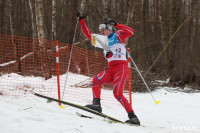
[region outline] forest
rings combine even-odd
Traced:
[[[118,23],[127,25],[134,29],[135,32],[133,36],[126,41],[126,47],[131,49],[131,57],[133,58],[142,74],[147,81],[162,80],[170,79],[168,85],[180,87],[190,86],[200,90],[200,58],[199,54],[200,48],[200,0],[0,0],[0,34],[38,38],[40,43],[38,49],[34,45],[34,41],[31,47],[33,52],[38,53],[37,50],[40,49],[41,54],[47,54],[48,43],[42,43],[41,39],[45,39],[53,42],[57,40],[62,43],[72,44],[76,25],[77,24],[76,11],[79,10],[84,14],[87,25],[93,33],[99,33],[98,26],[110,17]],[[99,49],[92,47],[90,43],[83,34],[79,25],[75,38],[75,45],[88,50],[99,51]],[[4,63],[3,58],[6,54],[4,49],[6,46],[1,40],[0,45],[0,64]],[[13,41],[15,58],[18,62],[18,52],[17,50],[19,46]],[[137,82],[137,73],[133,67],[133,72],[134,82]],[[44,62],[44,67],[46,67]]]

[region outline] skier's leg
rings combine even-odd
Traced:
[[[126,66],[127,65],[124,65],[119,69],[118,70],[114,76],[113,81],[113,92],[116,99],[120,102],[127,112],[128,113],[132,111],[133,111],[133,110],[130,104],[129,104],[127,99],[126,98],[125,96],[124,98],[123,91],[125,87],[125,85],[128,75],[128,70]]]
[[[105,70],[101,72],[93,78],[93,83],[92,87],[93,95],[93,100],[92,104],[87,105],[85,106],[91,109],[95,110],[99,112],[103,112],[102,111],[100,100],[101,90],[101,85],[103,84],[107,84],[111,82],[110,73],[109,69],[107,70]]]
[[[128,75],[128,67],[127,69],[126,65],[123,65],[122,69],[119,69],[119,70],[114,77],[113,82],[113,92],[116,99],[120,102],[127,112],[128,114],[129,120],[125,121],[128,123],[140,125],[140,121],[139,120],[135,114],[131,106],[128,102],[128,101],[125,96],[124,98],[123,92],[125,85]]]
[[[101,91],[101,85],[103,84],[107,84],[111,83],[111,78],[109,69],[105,70],[101,72],[93,78],[92,90],[93,92],[93,98],[97,98],[100,99]]]

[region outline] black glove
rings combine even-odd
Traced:
[[[106,54],[106,58],[111,58],[113,55],[112,51],[109,50]]]
[[[111,18],[108,18],[108,23],[115,26],[118,24]]]
[[[78,10],[77,9],[76,17],[80,19],[79,20],[83,19],[85,16]]]

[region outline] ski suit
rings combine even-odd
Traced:
[[[127,112],[128,113],[132,111],[134,111],[133,110],[127,99],[124,97],[123,92],[128,75],[128,65],[126,57],[126,50],[124,46],[125,44],[125,39],[133,35],[135,31],[131,28],[127,26],[117,23],[116,27],[121,29],[114,33],[111,33],[108,37],[108,46],[109,50],[111,50],[113,54],[114,55],[106,60],[108,60],[109,68],[101,72],[93,78],[93,83],[92,87],[93,93],[93,98],[99,98],[100,100],[101,89],[101,85],[103,84],[107,84],[112,83],[113,85],[113,93],[115,98],[120,102]],[[94,34],[90,31],[85,22],[83,18],[79,21],[82,30],[85,36],[91,40],[91,35]],[[106,52],[104,49],[104,54],[106,54]]]

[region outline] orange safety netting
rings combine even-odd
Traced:
[[[56,68],[56,47],[54,42],[48,40],[28,37],[19,36],[15,36],[0,34],[0,94],[6,95],[17,96],[32,96],[29,90],[33,90],[42,94],[56,98],[58,97],[57,77]],[[71,44],[59,43],[59,57],[60,89],[61,99],[66,100],[89,103],[92,101],[92,91],[91,87],[93,77],[100,72],[108,67],[107,61],[104,57],[102,52],[97,52],[89,50],[84,49],[77,46],[74,46],[71,63],[68,76],[66,80],[66,75],[71,49]],[[118,103],[116,99],[114,98],[112,90],[112,85],[102,85],[102,91],[101,98],[103,104],[112,103]],[[128,100],[128,81],[126,84],[125,95]]]

